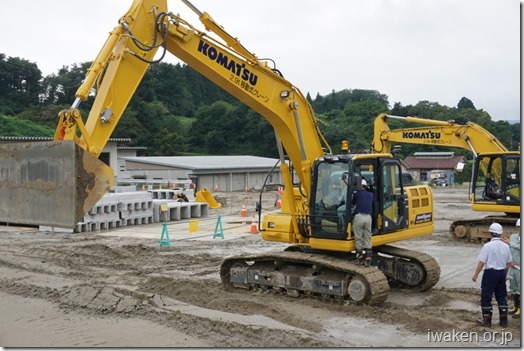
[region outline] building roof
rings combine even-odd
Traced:
[[[118,158],[128,161],[162,166],[195,170],[217,170],[240,169],[249,169],[272,168],[277,163],[278,159],[253,156],[158,156],[156,157],[124,157]]]
[[[117,150],[145,150],[149,149],[147,147],[139,146],[119,146],[118,145]]]
[[[459,162],[465,163],[466,159],[462,156],[455,156],[446,158],[442,157],[422,157],[408,156],[403,160],[409,169],[456,169]]]
[[[439,158],[446,157],[452,157],[454,156],[454,152],[415,152],[414,155],[416,157],[441,157]]]

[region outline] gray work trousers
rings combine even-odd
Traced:
[[[372,237],[371,228],[372,222],[371,215],[367,214],[362,214],[358,213],[360,214],[356,214],[353,220],[353,231],[354,233],[356,250],[368,249],[372,249],[371,242],[371,235]]]

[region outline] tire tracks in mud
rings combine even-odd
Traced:
[[[173,308],[173,299],[155,292],[140,291],[142,286],[148,286],[147,279],[161,279],[155,275],[166,274],[168,279],[183,287],[190,280],[168,276],[174,272],[194,271],[196,264],[204,262],[208,274],[210,270],[208,264],[215,265],[222,259],[210,257],[207,253],[199,253],[195,255],[171,255],[169,250],[150,247],[143,244],[116,246],[99,243],[87,243],[83,244],[76,242],[58,245],[54,243],[47,245],[40,242],[38,246],[24,245],[17,248],[2,249],[3,253],[0,263],[0,269],[13,278],[0,279],[0,290],[9,294],[46,300],[58,304],[63,311],[70,312],[74,311],[94,315],[118,316],[124,318],[139,317],[181,330],[206,340],[212,340],[218,346],[261,346],[277,347],[283,345],[317,347],[333,346],[333,341],[324,340],[305,330],[283,324],[269,317],[260,314],[259,319],[266,319],[265,325],[260,323],[240,323],[231,318],[199,316]],[[202,282],[195,285],[195,289],[182,288],[186,292],[192,290],[191,295],[202,294],[202,300],[209,299],[209,290],[203,291],[199,286],[212,286],[216,290],[219,281],[217,273],[217,282],[213,285],[206,280],[194,279]],[[55,288],[39,285],[39,281],[59,279],[65,287]],[[172,301],[169,304],[159,301]],[[201,307],[194,305],[194,310]],[[276,339],[274,334],[280,334]],[[154,278],[147,278],[150,274]]]
[[[334,318],[368,319],[380,330],[381,325],[395,325],[402,330],[423,334],[430,330],[450,330],[457,327],[466,330],[479,330],[474,323],[480,312],[452,306],[452,301],[478,305],[479,293],[476,289],[432,289],[423,293],[402,292],[404,296],[419,299],[420,303],[409,305],[387,301],[379,306],[361,306],[347,302],[342,304],[303,297],[296,298],[265,292],[242,291],[226,292],[220,281],[219,270],[223,257],[245,251],[248,246],[258,247],[259,239],[241,240],[230,240],[226,242],[193,242],[179,243],[177,247],[158,247],[157,241],[128,240],[124,242],[117,238],[93,235],[89,238],[32,233],[31,235],[0,237],[0,290],[8,294],[41,299],[54,303],[67,313],[83,313],[89,315],[145,319],[186,333],[201,339],[214,346],[227,347],[327,347],[354,346],[343,340],[330,337],[325,327]],[[511,322],[509,330],[520,338],[520,323]]]

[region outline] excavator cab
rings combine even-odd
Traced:
[[[516,152],[505,153],[483,154],[479,154],[476,159],[473,171],[472,194],[472,206],[474,210],[485,211],[495,211],[495,206],[498,210],[502,205],[506,208],[504,212],[509,213],[520,213],[514,211],[519,209],[520,201],[520,153]]]
[[[310,200],[310,213],[311,237],[318,238],[344,240],[350,238],[351,225],[354,215],[352,201],[354,193],[360,189],[361,180],[365,179],[368,185],[366,190],[374,193],[374,202],[372,218],[372,234],[381,234],[394,233],[407,227],[407,198],[401,174],[400,162],[396,159],[381,155],[343,155],[321,157],[315,164],[314,169],[313,186],[316,190]]]

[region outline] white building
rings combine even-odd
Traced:
[[[118,176],[118,182],[136,182],[140,180],[152,180],[158,182],[174,184],[189,180],[196,184],[197,188],[217,189],[221,191],[239,191],[247,189],[261,189],[268,176],[266,185],[273,185],[282,184],[280,169],[277,165],[278,159],[250,156],[161,156],[159,157],[119,157],[120,170]]]

